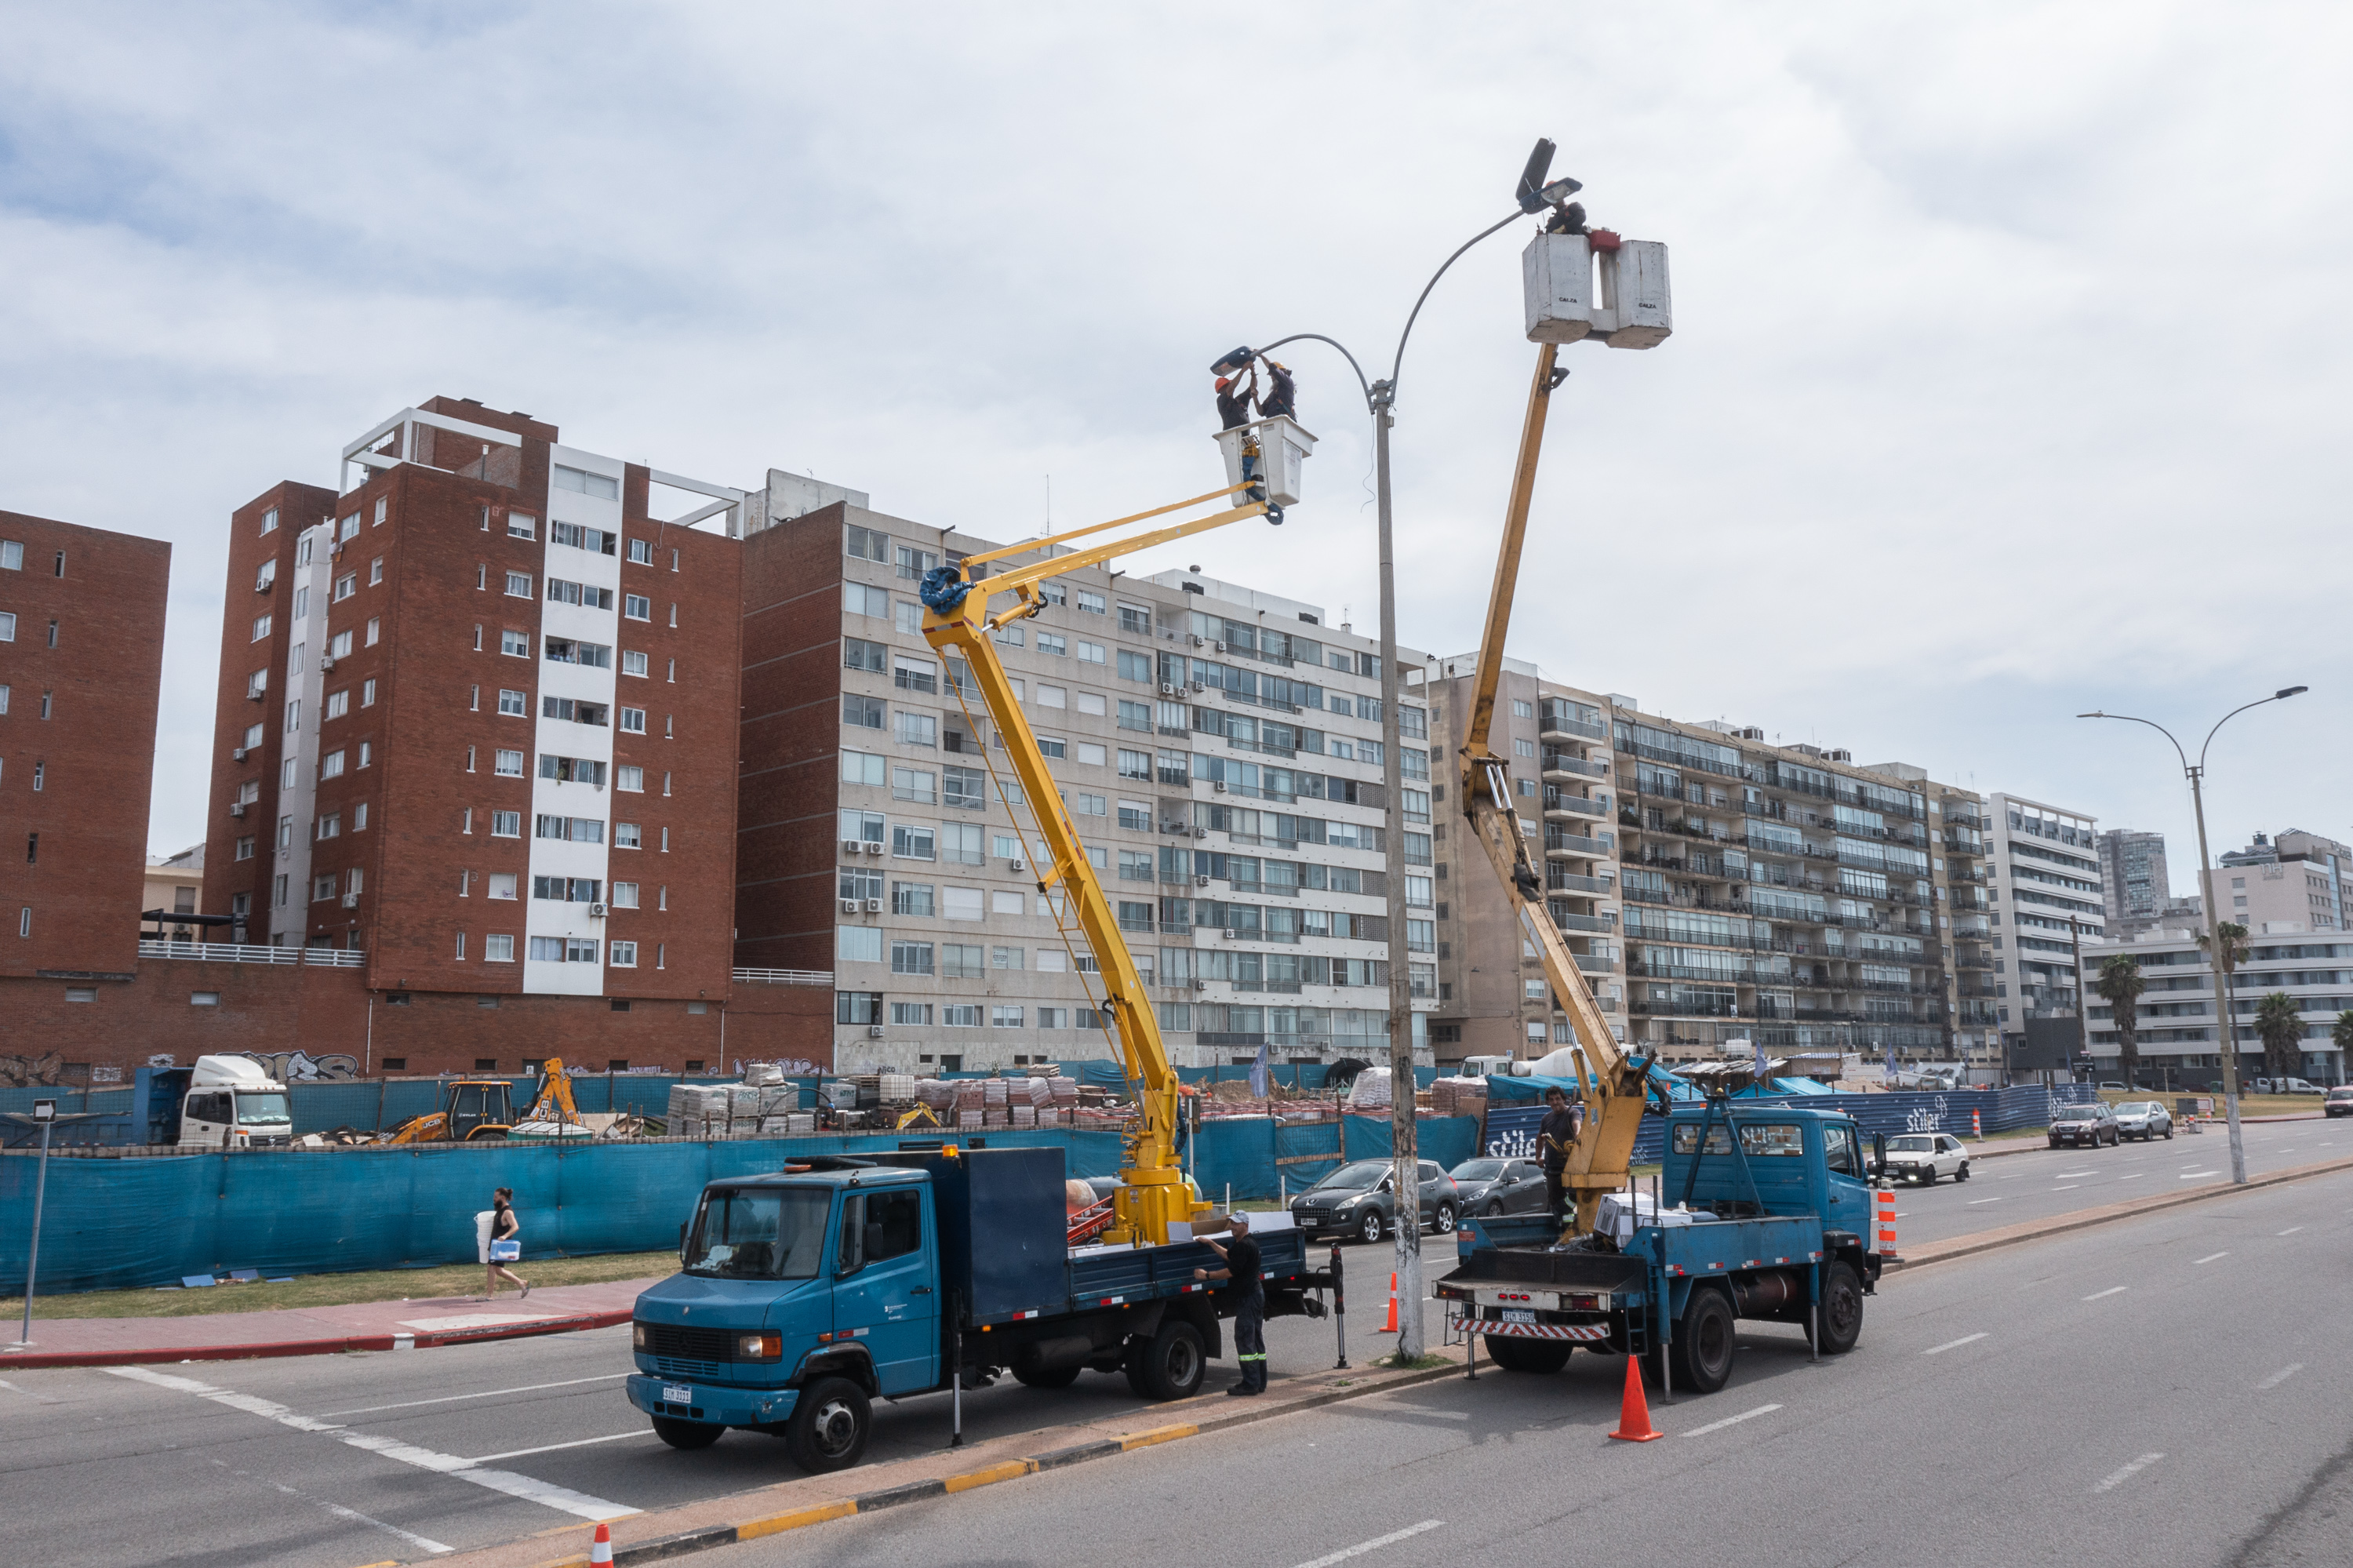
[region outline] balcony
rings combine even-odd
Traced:
[[[1546,749],[1542,756],[1542,771],[1547,776],[1556,773],[1576,775],[1594,779],[1608,779],[1611,770],[1606,762],[1590,762],[1579,759],[1566,752]]]
[[[1541,720],[1540,737],[1545,740],[1565,742],[1574,739],[1581,739],[1606,742],[1610,738],[1608,726],[1602,723],[1590,722],[1558,714],[1547,714]]]
[[[1565,932],[1609,933],[1617,930],[1617,921],[1613,916],[1594,916],[1561,913],[1556,913],[1553,916],[1556,925]]]
[[[1614,891],[1612,884],[1606,880],[1588,875],[1580,875],[1554,871],[1548,874],[1546,885],[1547,892],[1562,893],[1609,894]]]
[[[1607,837],[1592,837],[1556,832],[1548,826],[1545,835],[1545,851],[1547,855],[1556,855],[1607,858],[1614,854],[1613,841]]]
[[[1609,958],[1582,954],[1574,954],[1576,963],[1580,971],[1589,975],[1609,975],[1616,973],[1614,961]]]
[[[1606,805],[1582,798],[1548,791],[1543,806],[1546,819],[1567,817],[1605,818],[1609,814]]]

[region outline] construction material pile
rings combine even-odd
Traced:
[[[1488,1103],[1485,1079],[1479,1077],[1442,1077],[1435,1079],[1429,1093],[1430,1109],[1439,1117],[1483,1117]]]

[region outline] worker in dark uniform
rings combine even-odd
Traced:
[[[1251,421],[1250,402],[1256,388],[1256,374],[1254,368],[1250,373],[1249,387],[1241,387],[1234,376],[1219,376],[1215,383],[1215,401],[1221,422],[1221,429],[1229,429]]]
[[[1258,412],[1261,418],[1286,417],[1295,418],[1295,385],[1291,372],[1269,357],[1265,362],[1271,384],[1270,389],[1258,397]]]
[[[1250,1237],[1248,1213],[1236,1212],[1229,1215],[1232,1236],[1227,1246],[1207,1237],[1201,1238],[1219,1257],[1226,1266],[1214,1270],[1196,1268],[1195,1279],[1208,1281],[1231,1280],[1229,1295],[1235,1307],[1233,1324],[1235,1348],[1242,1380],[1227,1391],[1231,1395],[1255,1395],[1263,1393],[1267,1384],[1267,1358],[1263,1334],[1264,1301],[1259,1245]]]
[[[1555,1220],[1565,1222],[1569,1202],[1564,1181],[1568,1154],[1577,1139],[1578,1119],[1565,1091],[1556,1085],[1546,1091],[1546,1112],[1538,1128],[1538,1141],[1550,1213]]]

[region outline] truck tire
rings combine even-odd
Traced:
[[[1680,1321],[1676,1324],[1669,1350],[1677,1389],[1700,1393],[1714,1393],[1724,1387],[1731,1375],[1736,1345],[1736,1320],[1732,1307],[1719,1289],[1694,1289]]]
[[[871,1430],[871,1404],[861,1388],[844,1378],[820,1378],[802,1390],[786,1425],[786,1440],[788,1456],[797,1467],[812,1474],[828,1473],[854,1466],[861,1457]]]
[[[1852,1264],[1833,1259],[1825,1270],[1822,1299],[1820,1306],[1820,1350],[1829,1354],[1843,1354],[1854,1348],[1861,1333],[1863,1307],[1862,1284]]]
[[[1144,1358],[1150,1340],[1142,1339],[1131,1340],[1120,1369],[1134,1394],[1140,1399],[1153,1398],[1144,1371]]]
[[[1162,1401],[1187,1398],[1198,1391],[1207,1372],[1203,1340],[1199,1331],[1189,1322],[1167,1320],[1145,1346],[1139,1361],[1145,1396]]]
[[[1541,1374],[1556,1373],[1567,1365],[1573,1347],[1569,1342],[1529,1340],[1490,1334],[1482,1336],[1489,1358],[1501,1369],[1513,1372]]]
[[[1023,1371],[1017,1368],[1014,1373],[1017,1380],[1026,1386],[1042,1389],[1060,1389],[1068,1387],[1076,1382],[1082,1366],[1073,1364]]]
[[[717,1441],[726,1429],[717,1425],[656,1416],[651,1418],[652,1431],[667,1445],[676,1449],[690,1451],[706,1448]]]

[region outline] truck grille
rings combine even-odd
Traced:
[[[672,1358],[701,1362],[723,1362],[731,1361],[732,1332],[722,1329],[646,1322],[640,1325],[645,1334],[644,1351],[657,1358]]]

